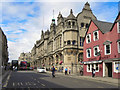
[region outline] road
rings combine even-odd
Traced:
[[[54,78],[52,78],[50,73],[37,73],[33,71],[15,71],[11,73],[6,81],[6,82],[3,86],[3,88],[119,88],[115,85],[113,85],[105,83],[93,81],[82,79],[77,79],[63,75],[58,75]]]

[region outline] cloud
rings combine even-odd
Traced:
[[[25,52],[30,52],[35,42],[40,39],[42,29],[45,31],[50,28],[51,21],[53,17],[53,9],[54,11],[54,17],[56,20],[57,22],[57,17],[59,13],[59,11],[62,13],[63,17],[67,17],[69,15],[70,11],[70,9],[73,9],[73,12],[76,17],[78,13],[80,13],[85,3],[85,2],[64,2],[44,2],[40,1],[40,2],[34,0],[35,1],[33,2],[19,2],[12,0],[12,2],[10,2],[10,0],[7,2],[3,0],[2,3],[2,28],[6,35],[8,39],[8,45],[10,60],[14,59],[18,59],[20,53]],[[114,6],[110,8],[109,9],[109,5],[104,5],[105,7],[101,6],[104,4],[102,3],[100,3],[90,2],[91,7],[93,11],[93,12],[98,19],[103,20],[108,20],[107,18],[111,16],[115,17],[114,13],[117,11],[113,10],[117,8]],[[106,8],[108,12],[104,12],[106,11],[101,9]],[[114,14],[110,15],[111,11]],[[90,1],[94,1],[96,0],[92,0]],[[30,0],[30,1],[34,1],[32,0]],[[109,0],[105,0],[107,1]]]

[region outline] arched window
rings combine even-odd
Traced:
[[[69,20],[68,25],[71,25],[71,22]]]
[[[84,23],[81,23],[81,27],[84,27]]]
[[[70,45],[71,43],[69,39],[67,42],[67,45]]]
[[[75,22],[72,22],[72,25],[75,26]]]

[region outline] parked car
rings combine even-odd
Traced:
[[[29,67],[29,70],[33,70],[33,67]]]
[[[44,73],[46,73],[46,68],[42,67],[37,67],[37,72]]]

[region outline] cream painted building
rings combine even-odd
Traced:
[[[44,32],[42,30],[41,39],[37,41],[36,42],[36,43],[32,49],[31,52],[31,58],[32,58],[31,62],[33,63],[30,65],[36,67],[43,66],[49,69],[53,64],[59,70],[63,68],[63,71],[66,67],[71,69],[72,73],[76,73],[78,72],[80,67],[80,63],[83,59],[83,40],[87,29],[90,21],[92,19],[96,19],[96,18],[92,12],[92,11],[88,2],[83,6],[82,12],[78,13],[77,17],[76,15],[75,17],[71,8],[70,13],[67,17],[63,17],[61,13],[60,12],[57,18],[57,24],[55,23],[55,19],[52,19],[52,22],[50,26],[50,30],[48,30]]]
[[[30,63],[31,65],[32,59],[30,51],[29,53],[23,53],[25,52],[21,53],[19,58],[18,61],[19,65],[21,61],[26,61]]]

